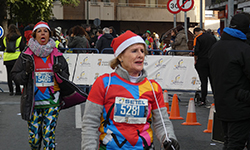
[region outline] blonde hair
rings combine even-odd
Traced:
[[[126,50],[127,49],[130,47],[131,46],[127,47],[124,51],[121,52],[123,53],[120,54],[115,58],[110,61],[110,63],[109,63],[111,68],[114,69],[120,64],[121,64],[120,60],[119,59]],[[145,50],[144,51],[144,52],[145,57],[148,53],[148,52],[145,45],[143,43]],[[142,43],[135,43],[138,44],[142,44]]]

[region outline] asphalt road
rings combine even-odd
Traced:
[[[28,135],[27,122],[21,119],[20,112],[20,96],[9,96],[7,90],[6,85],[0,84],[0,87],[6,92],[0,92],[0,149],[5,150],[26,150],[30,149],[28,142]],[[179,92],[176,93],[181,101],[179,102],[180,116],[184,118],[184,120],[171,120],[174,126],[175,133],[180,144],[182,150],[222,150],[223,144],[215,142],[211,140],[211,133],[202,133],[207,127],[209,112],[209,108],[195,106],[197,121],[202,124],[199,126],[189,126],[181,125],[185,120],[187,113],[189,98],[194,97],[194,93]],[[58,123],[56,131],[56,138],[57,150],[80,150],[81,144],[81,118],[83,114],[84,110],[84,104],[67,109],[60,112]],[[160,145],[157,139],[155,138],[154,142],[156,150],[160,150]],[[211,94],[208,98],[210,104],[213,100]],[[174,91],[168,94],[175,94]],[[169,103],[171,106],[171,99]]]

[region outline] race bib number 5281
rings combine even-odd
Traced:
[[[148,100],[146,99],[133,99],[121,97],[116,97],[115,101],[114,114],[114,121],[116,122],[134,124],[142,124],[146,123],[148,111]]]

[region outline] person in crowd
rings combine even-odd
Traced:
[[[67,48],[66,40],[62,33],[62,28],[59,26],[54,29],[56,31],[54,33],[56,34],[53,34],[57,36],[60,43],[62,43],[64,48]]]
[[[28,45],[28,42],[31,37],[32,39],[32,32],[34,25],[35,24],[31,24],[27,25],[24,29],[24,36],[26,40],[26,45]]]
[[[114,149],[118,150],[121,149],[126,150],[131,149],[135,150],[148,149],[153,149],[153,131],[150,123],[153,121],[154,129],[156,136],[166,150],[170,150],[172,146],[177,150],[179,150],[179,145],[175,136],[172,124],[168,117],[167,109],[164,105],[162,90],[159,84],[156,81],[147,79],[147,74],[143,67],[145,56],[147,52],[145,41],[139,36],[129,30],[117,37],[113,39],[111,46],[113,47],[115,58],[110,63],[110,67],[116,71],[112,73],[103,75],[98,77],[92,87],[85,105],[85,110],[82,123],[82,150],[97,149],[97,140],[99,143],[99,149]],[[101,134],[98,141],[98,127]],[[168,136],[171,141],[167,140]]]
[[[22,94],[21,101],[21,114],[22,118],[28,122],[29,142],[31,149],[41,150],[40,149],[42,145],[41,143],[43,140],[44,149],[50,150],[54,150],[56,146],[55,143],[55,130],[57,123],[60,107],[59,97],[60,95],[60,89],[56,80],[55,81],[56,76],[53,74],[58,73],[65,78],[68,79],[69,75],[68,66],[67,62],[63,56],[58,50],[55,46],[55,41],[49,37],[51,37],[51,33],[50,28],[46,22],[40,21],[34,27],[32,35],[34,37],[29,40],[29,47],[22,52],[20,56],[16,62],[11,72],[14,80],[20,84],[24,86],[24,90]]]
[[[239,89],[246,90],[250,90],[250,74],[249,70],[250,66],[250,46],[245,42],[247,39],[246,34],[248,31],[250,22],[247,16],[241,13],[234,15],[230,21],[229,27],[224,28],[220,40],[214,44],[209,52],[209,59],[210,71],[212,79],[214,94],[216,114],[217,118],[222,121],[222,126],[224,133],[224,145],[223,149],[228,150],[244,149],[246,143],[248,139],[250,131],[250,105],[244,102],[238,101],[237,97]]]
[[[187,40],[186,36],[185,31],[182,25],[178,25],[176,28],[177,34],[174,42],[172,43],[171,44],[173,49],[176,50],[187,50],[189,49],[187,44]],[[189,56],[189,52],[176,52],[176,55],[187,56]]]
[[[109,28],[105,27],[104,29],[103,27],[103,34],[98,41],[96,47],[100,52],[105,48],[111,48],[111,46],[110,46],[113,39],[113,37],[110,33],[110,32]]]
[[[193,33],[195,37],[194,42],[194,62],[195,68],[199,76],[201,83],[201,100],[199,104],[197,105],[201,106],[205,106],[206,105],[207,89],[208,77],[213,91],[212,81],[210,73],[210,69],[208,59],[208,53],[212,46],[217,41],[213,35],[209,33],[204,33],[201,28],[197,27],[195,29],[194,27]]]
[[[24,39],[21,35],[20,31],[18,29],[14,24],[10,24],[8,28],[7,34],[4,38],[3,40],[3,44],[1,47],[3,51],[4,49],[3,60],[5,67],[6,65],[7,76],[7,80],[9,91],[9,95],[11,96],[15,94],[16,95],[21,95],[21,90],[20,85],[18,82],[14,81],[16,87],[15,88],[15,92],[14,94],[13,79],[11,75],[11,71],[14,65],[20,54],[24,49],[26,45],[24,41]]]
[[[55,41],[56,45],[56,48],[60,49],[60,52],[62,48],[65,48],[63,44],[59,41],[62,41],[60,40],[60,36],[55,32],[57,32],[55,28],[50,29],[52,30],[52,32],[51,30],[52,34],[51,38]]]
[[[84,28],[78,25],[77,25],[73,27],[72,30],[72,34],[70,36],[68,43],[68,47],[71,48],[90,48],[90,46],[89,42],[86,37],[87,36],[85,31]],[[78,53],[80,51],[73,51]]]
[[[177,33],[176,29],[171,29],[170,34],[171,34],[170,45],[173,45],[171,44],[175,42],[175,40]]]
[[[103,35],[103,33],[102,29],[98,29],[97,33],[95,34],[98,36],[97,39],[98,41],[102,35]]]
[[[147,45],[147,49],[153,49],[153,38],[151,37],[151,33],[148,29],[145,34],[146,38],[145,36],[145,42]]]
[[[113,26],[111,26],[109,27],[110,33],[113,37],[114,38],[118,37],[117,36],[116,31]]]
[[[96,42],[95,38],[95,34],[91,31],[91,25],[87,24],[84,24],[83,27],[87,34],[85,35],[89,42],[90,43],[90,47],[93,48],[95,47],[95,42]]]

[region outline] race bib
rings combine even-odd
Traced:
[[[36,80],[36,86],[39,87],[45,87],[54,86],[53,73],[54,72],[35,72]]]
[[[146,99],[133,99],[121,97],[116,97],[115,101],[114,114],[114,121],[117,122],[121,123],[138,124],[145,124],[147,120],[148,108],[148,100]]]

